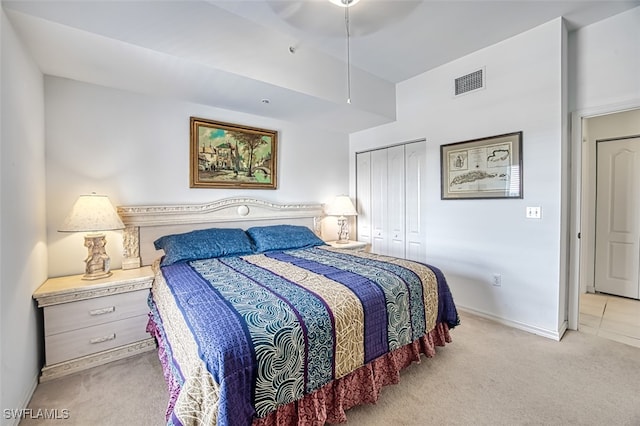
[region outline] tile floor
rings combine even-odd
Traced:
[[[635,300],[598,293],[596,294],[587,293],[581,295],[580,304],[579,331],[593,334],[633,346],[640,347],[640,300]]]

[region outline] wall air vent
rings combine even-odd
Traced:
[[[455,96],[457,96],[485,88],[485,77],[484,68],[478,70],[468,74],[455,79]]]

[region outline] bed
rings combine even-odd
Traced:
[[[420,355],[435,356],[435,348],[451,341],[449,330],[459,324],[459,318],[445,278],[437,268],[417,262],[330,247],[316,236],[323,209],[317,205],[279,205],[246,199],[228,199],[212,204],[200,205],[195,208],[154,206],[119,209],[127,228],[125,234],[125,264],[145,263],[137,250],[153,239],[152,261],[156,275],[149,299],[150,315],[147,329],[155,338],[170,396],[166,414],[167,424],[240,425],[320,425],[347,421],[345,411],[356,405],[375,402],[382,386],[399,381],[399,371],[413,362],[420,362]],[[189,231],[167,227],[168,223],[187,224]],[[141,238],[141,228],[156,230]]]

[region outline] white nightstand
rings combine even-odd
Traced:
[[[49,279],[33,293],[33,297],[43,310],[44,321],[45,365],[42,370],[40,381],[52,379],[154,349],[155,341],[146,331],[149,309],[147,305],[147,299],[154,276],[150,266],[136,269],[114,270],[111,277],[90,281],[81,279],[82,275],[67,276]]]
[[[368,245],[366,242],[354,241],[351,240],[346,243],[339,243],[336,241],[329,241],[325,242],[332,247],[337,248],[358,251],[366,251]]]

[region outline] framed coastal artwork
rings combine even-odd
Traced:
[[[199,188],[277,189],[277,131],[199,118],[190,117],[190,187]]]
[[[448,144],[441,146],[441,199],[519,198],[523,198],[522,159],[522,148],[523,132],[512,133]]]

